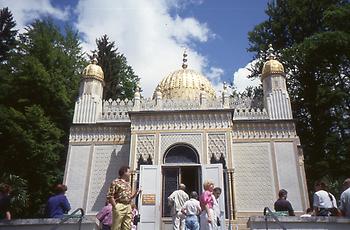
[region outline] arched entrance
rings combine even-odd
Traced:
[[[200,175],[200,165],[199,156],[197,150],[193,146],[183,143],[178,143],[169,147],[166,151],[163,158],[162,175],[163,175],[162,192],[163,201],[162,216],[165,217],[170,217],[170,209],[168,206],[167,198],[172,192],[178,189],[178,185],[182,183],[186,185],[186,191],[188,194],[192,191],[196,191],[200,193],[201,186]]]
[[[184,143],[180,143],[171,146],[167,149],[164,155],[163,163],[166,164],[172,163],[193,164],[199,164],[199,157],[197,152],[195,148],[190,145]]]

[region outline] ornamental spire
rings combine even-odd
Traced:
[[[184,50],[183,57],[183,61],[182,68],[185,69],[186,69],[188,65],[187,64],[187,58],[186,47]]]
[[[275,52],[273,48],[272,44],[269,44],[269,47],[267,51],[266,50],[267,55],[267,59],[269,60],[273,60],[277,58],[276,57],[274,53]]]
[[[98,62],[97,55],[97,51],[95,50],[93,51],[92,52],[92,56],[90,56],[90,60],[91,58],[90,63],[95,64],[99,63]]]

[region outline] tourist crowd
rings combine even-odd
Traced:
[[[221,188],[215,187],[213,181],[204,181],[203,186],[204,190],[200,196],[194,191],[190,192],[190,196],[185,192],[186,188],[185,184],[180,184],[178,190],[174,190],[168,198],[168,203],[171,209],[172,221],[174,230],[180,229],[197,230],[212,230],[221,229],[224,219],[223,212],[219,205],[218,200],[222,192]],[[141,193],[141,190],[131,191],[130,180],[130,167],[124,166],[119,169],[119,177],[112,182],[107,195],[107,199],[105,205],[96,216],[100,222],[103,230],[136,230],[140,217],[136,205],[131,203],[134,198]],[[307,209],[305,214],[300,217],[323,216],[342,216],[350,219],[350,177],[343,182],[343,191],[341,194],[338,206],[337,199],[328,191],[326,183],[320,181],[315,183],[313,198],[313,207]],[[55,188],[55,194],[48,199],[45,211],[46,216],[50,218],[62,218],[71,208],[65,193],[68,187],[62,184],[58,184]],[[0,219],[4,219],[11,220],[11,186],[4,184],[0,184]],[[280,196],[274,204],[275,211],[291,216],[295,215],[292,205],[287,199],[288,192],[284,189],[280,189],[278,196]]]

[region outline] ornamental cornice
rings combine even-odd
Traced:
[[[233,139],[239,140],[240,139],[275,139],[294,138],[298,138],[296,131],[294,122],[282,121],[276,121],[272,122],[268,121],[264,122],[252,122],[246,121],[248,122],[233,122],[233,128],[232,133]]]
[[[138,114],[130,117],[131,121],[131,131],[136,131],[173,130],[187,130],[210,129],[227,129],[232,127],[232,120],[230,111],[224,112],[206,112],[200,113],[196,112],[192,113],[187,111],[187,113],[160,113]]]
[[[91,125],[81,125],[77,126],[72,126],[70,130],[69,141],[71,143],[83,143],[92,142],[101,144],[102,143],[106,143],[123,144],[130,141],[130,128],[126,126],[113,126]]]

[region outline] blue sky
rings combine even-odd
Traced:
[[[234,81],[235,86],[240,90],[244,89],[247,85],[259,85],[259,80],[252,81],[245,78],[249,73],[248,68],[254,54],[246,52],[249,45],[247,34],[258,24],[266,20],[265,10],[268,0],[246,0],[242,1],[226,0],[126,0],[8,0],[0,0],[0,7],[8,6],[13,14],[20,30],[34,19],[50,16],[60,23],[70,23],[81,33],[83,50],[89,51],[95,48],[95,39],[106,33],[117,44],[119,51],[125,54],[129,63],[141,79],[141,86],[144,90],[145,97],[150,96],[158,83],[171,72],[180,68],[183,49],[187,49],[189,67],[202,73],[210,79],[215,88],[219,91],[223,81],[230,82]]]

